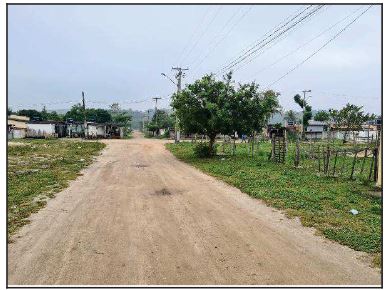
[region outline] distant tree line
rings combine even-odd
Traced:
[[[115,123],[121,126],[128,127],[130,126],[132,118],[131,113],[120,109],[119,104],[115,103],[111,105],[109,110],[98,108],[87,108],[84,110],[83,106],[80,104],[73,105],[70,110],[63,114],[59,114],[54,111],[48,112],[45,107],[40,111],[33,109],[23,109],[16,112],[12,112],[12,110],[8,107],[8,115],[15,114],[22,116],[28,116],[31,120],[52,121],[65,121],[69,119],[80,122],[84,121],[84,115],[88,122],[104,123],[111,122]]]

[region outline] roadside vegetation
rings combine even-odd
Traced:
[[[46,204],[47,199],[53,197],[55,194],[68,186],[69,181],[74,180],[80,174],[80,170],[87,166],[92,162],[94,157],[105,147],[105,144],[98,142],[67,140],[53,139],[47,139],[31,140],[26,139],[9,142],[8,147],[8,170],[7,174],[8,182],[8,237],[15,233],[17,229],[27,223],[30,214],[36,212]]]
[[[207,158],[199,158],[195,149],[196,144],[188,142],[183,142],[178,144],[166,144],[167,148],[178,158],[194,166],[204,172],[220,179],[236,187],[253,197],[261,199],[268,205],[283,210],[288,217],[299,217],[304,226],[313,227],[321,234],[330,239],[336,241],[353,249],[369,253],[373,256],[373,263],[379,267],[381,263],[381,198],[374,184],[349,180],[348,178],[337,178],[320,176],[310,167],[295,168],[293,164],[293,152],[286,158],[291,161],[285,164],[275,163],[268,160],[270,149],[270,143],[262,143],[253,157],[248,154],[248,144],[237,144],[236,155],[227,155],[222,153],[222,145],[218,145],[215,156]],[[349,210],[356,209],[360,213],[353,215]]]

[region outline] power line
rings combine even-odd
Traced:
[[[243,61],[239,66],[235,68],[235,72],[236,72],[243,67],[251,63],[252,62],[262,54],[269,50],[280,43],[281,42],[288,37],[292,33],[300,27],[303,27],[301,26],[295,26],[285,34],[278,38],[269,45],[265,45],[262,49],[257,50],[254,54],[246,59],[248,60]],[[300,23],[302,24],[311,19],[311,17],[305,19]],[[318,14],[324,12],[324,8],[319,13],[318,10],[315,14],[320,15]],[[326,6],[325,9],[329,7],[330,6]]]
[[[214,46],[210,49],[208,51],[206,54],[195,67],[194,70],[195,70],[194,74],[195,73],[199,70],[198,69],[200,66],[204,61],[216,48],[231,32],[244,18],[250,11],[253,7],[254,6],[250,6],[238,19],[237,21],[233,23],[233,24],[227,32],[218,40],[214,42]],[[234,15],[239,14],[237,13],[233,15],[236,16]]]
[[[313,5],[309,5],[308,7],[304,8],[300,8],[292,15],[290,15],[277,24],[277,25],[268,31],[262,36],[246,48],[240,51],[237,56],[227,63],[228,64],[223,65],[220,71],[222,71],[227,68],[238,60],[239,60],[244,56],[249,53],[258,46],[264,42],[275,34],[285,26],[301,15],[307,11],[305,10],[311,9]]]
[[[223,68],[231,63],[244,52],[248,50],[255,45],[256,45],[257,42],[262,40],[264,38],[270,33],[275,30],[283,23],[287,21],[292,17],[298,13],[302,10],[301,12],[311,7],[313,5],[309,5],[306,9],[305,6],[303,6],[299,8],[285,18],[259,38],[254,41],[238,52],[237,56],[230,58],[227,62],[227,64],[222,66]]]
[[[187,50],[196,34],[197,34],[199,30],[202,26],[204,22],[207,17],[207,16],[211,10],[208,9],[206,13],[203,16],[201,21],[199,25],[196,25],[196,26],[192,34],[187,43],[183,48],[178,59],[178,63],[180,63],[181,58],[182,58],[185,51]],[[209,8],[209,6],[205,6],[208,8]]]
[[[284,59],[293,54],[312,42],[320,37],[327,32],[331,30],[338,25],[350,17],[358,11],[362,9],[365,6],[362,6],[357,9],[356,9],[351,13],[339,20],[335,23],[328,27],[317,35],[308,41],[286,54],[270,64],[257,71],[248,78],[249,79],[270,68]]]
[[[219,6],[214,14],[214,15],[210,21],[207,25],[205,30],[203,30],[201,34],[196,40],[189,51],[188,52],[185,56],[181,63],[185,63],[184,62],[188,57],[194,49],[198,44],[199,42],[208,30],[209,26],[210,28],[212,24],[213,23],[223,7],[224,6]]]
[[[272,37],[275,33],[272,34],[270,39],[264,43],[263,43],[266,39],[257,44],[252,48],[251,47],[250,52],[247,52],[240,57],[238,58],[231,64],[222,69],[221,72],[227,71],[230,70],[238,64],[240,63],[264,47],[280,37],[287,32],[302,22],[309,17],[313,16],[317,11],[323,7],[323,5],[318,7],[306,14],[286,28],[279,33]],[[285,26],[287,25],[283,25],[283,27]]]
[[[307,57],[302,61],[288,71],[283,75],[268,85],[266,88],[268,88],[272,86],[284,78],[289,74],[294,71],[314,56],[320,51],[328,45],[344,32],[344,31],[354,23],[364,14],[373,6],[371,5],[361,13],[350,22],[337,33],[319,48]]]
[[[238,13],[239,12],[240,12],[242,8],[240,7],[239,9],[234,12],[233,13],[229,18],[227,22],[226,22],[215,36],[215,37],[212,38],[210,45],[216,42],[217,38],[218,38],[225,28],[232,20]],[[192,65],[197,62],[197,61],[200,57],[202,55],[203,51],[200,51],[200,52],[197,56],[194,61],[189,64]]]

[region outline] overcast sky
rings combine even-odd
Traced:
[[[151,97],[159,96],[164,98],[159,103],[160,107],[169,107],[169,97],[176,88],[168,79],[161,76],[161,71],[173,78],[172,66],[190,67],[183,84],[190,82],[206,73],[217,72],[249,45],[260,39],[270,30],[304,6],[290,5],[217,6],[213,5],[115,5],[52,5],[9,5],[8,10],[8,99],[11,109],[30,108],[41,109],[44,103],[48,109],[68,108],[81,99],[81,90],[86,92],[87,106],[107,108],[109,103],[118,102],[124,108],[145,109],[154,107]],[[365,111],[380,113],[381,107],[381,21],[380,6],[373,6],[337,38],[302,65],[270,87],[281,93],[280,101],[284,109],[298,109],[293,100],[293,95],[305,89],[312,89],[310,102],[315,110],[341,107],[348,102],[364,106]],[[249,63],[244,62],[235,67],[233,78],[238,82],[255,80],[263,89],[278,79],[317,50],[365,9],[361,5],[353,6],[330,5],[319,10],[315,15],[258,52]],[[275,61],[288,54],[290,54],[272,66]],[[327,29],[337,23],[332,29]]]

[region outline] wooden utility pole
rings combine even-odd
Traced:
[[[381,133],[380,138],[379,146],[377,154],[378,161],[377,164],[378,169],[377,170],[377,179],[376,186],[381,187],[382,187],[382,142],[383,136]]]
[[[178,73],[174,76],[177,80],[177,93],[180,93],[181,89],[181,87],[182,77],[186,76],[185,75],[183,72],[183,71],[189,70],[189,68],[173,67],[172,66],[172,70],[176,70],[177,72]],[[180,130],[178,125],[179,121],[179,120],[176,114],[175,129],[175,143],[181,142],[180,141]]]
[[[151,99],[155,100],[155,110],[156,122],[155,120],[157,126],[157,119],[158,121],[157,117],[158,119],[157,112],[157,103],[160,98],[161,100],[161,97],[155,97]]]

